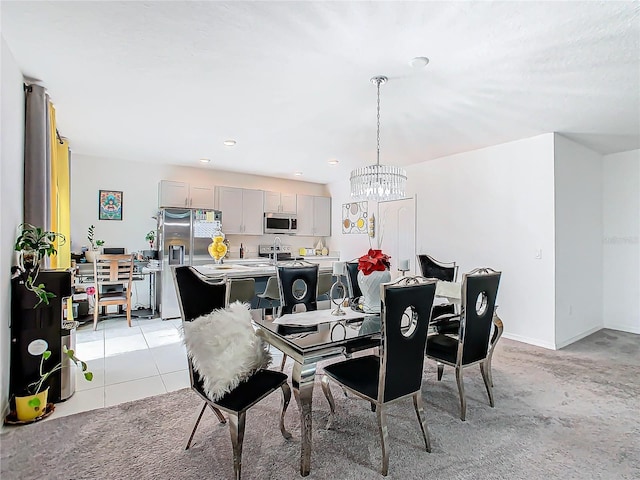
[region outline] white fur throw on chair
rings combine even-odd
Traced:
[[[192,361],[194,369],[202,376],[204,390],[212,401],[216,401],[230,391],[237,387],[239,383],[248,378],[258,369],[267,367],[271,361],[271,356],[266,350],[263,341],[256,335],[251,323],[251,317],[248,305],[236,301],[226,309],[215,310],[209,314],[197,318],[190,322],[183,322],[184,340],[188,354]]]

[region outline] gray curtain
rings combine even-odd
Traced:
[[[25,120],[24,177],[24,222],[48,229],[50,225],[49,216],[50,181],[50,142],[56,139],[49,139],[49,121],[47,95],[44,88],[36,85],[29,85],[25,87],[26,93]]]

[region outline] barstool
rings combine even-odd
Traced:
[[[255,295],[255,279],[251,278],[247,278],[245,279],[231,279],[229,282],[229,295],[228,304],[234,303],[235,301],[239,301],[243,303],[251,303]]]
[[[274,276],[275,277],[269,277],[265,289],[263,293],[257,295],[258,299],[257,306],[258,310],[260,307],[261,300],[267,300],[269,303],[269,308],[273,308],[273,301],[280,301],[280,296],[278,283],[278,279]]]
[[[333,284],[333,280],[332,273],[320,273],[318,279],[318,292],[317,299],[319,300],[321,296],[323,300],[330,300],[330,291]]]

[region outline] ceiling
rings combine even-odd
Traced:
[[[555,131],[603,154],[640,148],[640,21],[636,2],[110,2],[1,2],[2,34],[23,73],[48,89],[56,107],[59,132],[69,138],[73,153],[139,161],[201,167],[200,158],[211,158],[210,168],[326,183],[347,177],[352,168],[376,162],[376,89],[369,78],[382,74],[391,80],[381,87],[381,163],[405,165]],[[430,58],[427,68],[412,68],[408,62],[419,55]],[[225,139],[236,139],[236,147],[223,146]],[[329,159],[338,159],[339,165],[329,166]]]

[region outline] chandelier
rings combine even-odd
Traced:
[[[351,197],[355,200],[371,200],[380,201],[401,199],[405,197],[406,182],[407,178],[404,168],[380,164],[380,85],[386,83],[388,79],[384,76],[377,76],[370,79],[377,87],[377,164],[354,169],[351,173],[350,179],[351,187]]]

